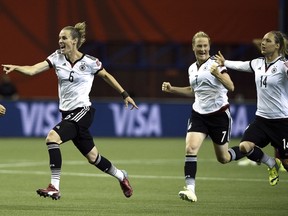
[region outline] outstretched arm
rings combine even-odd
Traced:
[[[117,91],[122,95],[125,105],[127,108],[129,103],[132,105],[131,109],[135,108],[138,109],[138,107],[134,101],[129,95],[122,87],[114,77],[110,74],[103,68],[102,70],[97,73],[97,75],[104,79],[105,83],[106,82]]]
[[[225,59],[221,52],[219,50],[218,54],[215,55],[216,62],[221,66],[226,66],[228,68],[239,71],[248,72],[252,72],[252,70],[250,66],[250,61],[237,61],[225,60]]]
[[[17,71],[24,74],[32,76],[36,74],[40,73],[49,69],[49,65],[47,61],[42,61],[44,62],[41,62],[31,66],[22,66],[16,65],[2,64],[4,72],[7,74],[13,71]]]
[[[162,85],[162,91],[165,92],[175,94],[181,95],[189,97],[193,97],[194,96],[194,92],[192,88],[190,87],[192,86],[183,87],[179,87],[173,86],[168,82],[163,82]]]

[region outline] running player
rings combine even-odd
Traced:
[[[269,178],[269,183],[273,186],[277,184],[279,180],[279,176],[278,171],[281,165],[281,161],[285,169],[288,170],[288,74],[288,62],[285,58],[285,54],[288,54],[287,44],[287,40],[284,34],[279,31],[270,31],[263,36],[261,43],[261,52],[264,57],[257,58],[250,61],[227,61],[220,52],[216,56],[217,62],[221,65],[235,70],[254,73],[257,93],[257,103],[256,118],[245,131],[239,146],[242,153],[246,155],[249,159],[259,163],[263,163],[268,166]],[[280,160],[277,158],[271,157],[264,153],[261,149],[267,146],[269,143],[278,150]]]
[[[212,140],[216,156],[218,161],[223,164],[227,163],[233,160],[237,160],[243,157],[238,146],[232,148],[228,148],[228,144],[230,137],[231,127],[232,121],[230,113],[227,92],[234,90],[234,85],[225,67],[219,67],[214,58],[210,56],[210,37],[205,33],[201,31],[195,34],[192,40],[192,47],[197,61],[192,64],[188,70],[190,86],[184,87],[179,87],[173,86],[168,82],[163,82],[162,87],[162,91],[170,93],[182,95],[190,97],[195,97],[195,101],[192,106],[192,113],[188,123],[186,138],[186,151],[184,171],[186,185],[182,191],[178,194],[181,199],[191,202],[197,202],[197,197],[195,191],[195,181],[197,169],[197,154],[205,138],[209,135]]]
[[[93,139],[88,129],[91,125],[93,120],[95,110],[91,105],[89,95],[95,75],[99,76],[118,92],[122,95],[126,108],[130,102],[132,106],[131,109],[138,108],[134,101],[115,79],[114,77],[105,70],[101,62],[96,58],[83,53],[79,51],[80,46],[84,43],[85,39],[86,23],[78,23],[74,26],[67,26],[62,29],[59,34],[59,43],[60,49],[57,50],[45,60],[32,66],[2,65],[7,74],[13,71],[17,71],[27,75],[35,75],[54,67],[58,80],[59,108],[62,114],[62,121],[55,126],[48,134],[46,138],[46,142],[48,149],[50,159],[51,181],[47,188],[36,190],[40,196],[49,197],[56,200],[61,197],[59,187],[62,162],[60,148],[60,144],[64,143],[71,140],[78,149],[88,160],[92,164],[102,171],[111,175],[118,179],[123,192],[126,197],[130,197],[133,192],[132,188],[129,183],[126,171],[117,169],[110,161],[100,154],[94,144]]]

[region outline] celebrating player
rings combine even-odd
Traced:
[[[261,52],[264,57],[257,58],[250,61],[226,61],[220,51],[216,58],[219,64],[235,70],[254,73],[257,93],[257,103],[256,118],[245,131],[239,146],[242,153],[244,153],[249,159],[259,163],[263,163],[268,166],[269,176],[269,183],[273,186],[277,184],[279,180],[279,176],[278,171],[281,165],[281,161],[285,169],[288,170],[288,74],[288,62],[285,58],[285,54],[288,54],[287,39],[280,31],[270,31],[263,36],[261,44]],[[278,150],[280,160],[277,158],[271,157],[264,153],[261,149],[267,146],[269,143]]]
[[[111,175],[118,179],[123,192],[126,197],[130,197],[133,192],[132,188],[129,183],[126,171],[117,169],[110,161],[100,154],[94,144],[93,139],[88,129],[91,125],[93,120],[95,110],[91,105],[89,95],[95,75],[100,77],[122,95],[126,108],[130,104],[132,105],[131,109],[138,108],[134,101],[115,79],[115,78],[104,69],[102,63],[95,57],[84,54],[79,51],[80,46],[84,43],[85,39],[86,23],[78,23],[74,26],[67,26],[62,29],[59,34],[59,43],[60,49],[57,50],[45,60],[32,66],[26,66],[10,65],[6,64],[2,65],[6,73],[13,71],[17,71],[27,75],[34,75],[46,71],[51,68],[54,68],[58,79],[59,108],[62,114],[62,121],[55,126],[48,134],[46,138],[46,142],[48,149],[50,159],[51,181],[47,188],[36,190],[40,196],[49,197],[56,200],[61,197],[59,187],[62,162],[60,148],[60,144],[64,143],[71,140],[78,149],[88,160],[92,164],[102,171]]]
[[[215,153],[218,161],[223,164],[227,163],[233,160],[237,160],[243,157],[238,147],[228,148],[228,143],[230,138],[231,126],[232,121],[229,109],[229,104],[227,94],[228,91],[234,91],[234,85],[225,67],[219,67],[214,58],[210,56],[210,38],[205,32],[197,32],[192,39],[192,47],[197,61],[190,66],[188,70],[190,86],[186,87],[179,87],[173,86],[168,82],[163,82],[162,87],[162,91],[191,97],[195,96],[195,101],[192,106],[192,111],[190,119],[189,118],[186,139],[186,153],[184,170],[186,186],[179,193],[180,198],[192,202],[197,202],[197,197],[195,191],[195,180],[197,169],[197,154],[205,138],[209,135],[213,141]]]

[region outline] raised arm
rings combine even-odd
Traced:
[[[226,66],[226,67],[231,69],[234,70],[246,72],[252,72],[252,70],[250,66],[250,61],[236,61],[226,60],[220,51],[215,56],[216,62],[221,66]]]
[[[138,109],[138,107],[134,101],[129,95],[122,87],[114,77],[103,68],[103,69],[96,74],[99,76],[112,87],[122,95],[125,105],[127,108],[129,103],[132,105],[131,109],[135,108]]]
[[[7,74],[13,71],[17,71],[24,74],[32,76],[36,74],[40,73],[49,69],[49,65],[47,61],[42,61],[44,62],[41,62],[31,66],[22,66],[16,65],[2,64],[4,72]]]
[[[218,68],[220,66],[216,64],[215,64],[211,66],[210,70],[211,74],[215,76],[223,85],[224,87],[230,91],[234,91],[234,84],[231,79],[228,73],[225,72],[221,73]]]
[[[192,88],[190,87],[192,86],[183,87],[179,87],[173,86],[168,82],[163,82],[162,85],[162,91],[164,92],[180,95],[189,97],[193,97],[194,96],[194,92]]]

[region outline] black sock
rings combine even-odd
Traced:
[[[55,186],[58,191],[59,189],[60,179],[62,162],[62,158],[60,149],[60,145],[56,143],[48,142],[50,143],[46,143],[48,148],[48,151],[50,159],[51,180],[51,182],[54,186]]]
[[[185,178],[191,178],[195,179],[196,174],[197,170],[197,156],[195,155],[186,155],[185,162],[184,170]]]
[[[239,148],[239,146],[235,146],[233,147],[228,149],[228,151],[231,156],[230,162],[231,161],[235,160],[235,161],[240,159],[247,155],[245,155],[242,153],[241,152]]]
[[[60,170],[62,165],[62,158],[60,149],[60,145],[56,143],[50,142],[49,142],[45,144],[47,144],[48,150],[50,161],[50,168],[51,170],[56,169]]]
[[[113,167],[110,161],[104,157],[99,154],[98,155],[94,163],[91,164],[93,164],[99,169],[104,172],[107,173],[111,174],[110,173],[110,169]]]
[[[248,158],[253,161],[260,163],[262,158],[264,154],[262,150],[259,148],[255,146],[251,151],[247,153],[247,158]]]

